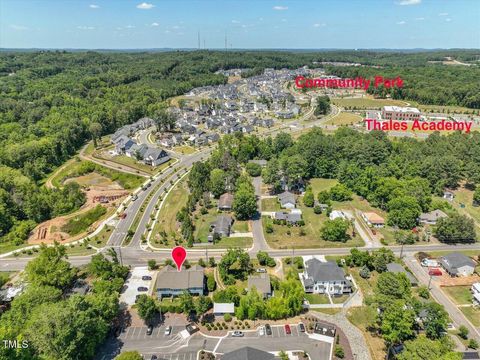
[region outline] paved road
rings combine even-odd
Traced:
[[[469,336],[475,339],[480,342],[480,333],[477,328],[473,326],[473,325],[450,299],[440,288],[439,284],[434,279],[430,282],[430,277],[425,268],[421,266],[412,253],[407,253],[405,259],[405,263],[412,272],[421,283],[427,286],[430,284],[430,292],[433,298],[439,303],[444,306],[457,329],[461,325],[466,326],[469,330]]]
[[[262,179],[260,175],[259,177],[255,177],[252,181],[255,189],[255,194],[257,198],[257,205],[258,213],[252,221],[253,247],[253,252],[263,251],[267,251],[271,249],[265,239],[262,225],[261,214],[261,189]]]
[[[121,248],[121,256],[124,264],[134,266],[145,266],[149,259],[155,259],[158,263],[171,257],[171,249],[160,250],[156,251],[139,249],[130,247]],[[453,245],[436,244],[432,245],[418,245],[404,246],[403,255],[413,254],[417,252],[442,251],[476,250],[480,252],[480,244],[466,245]],[[295,256],[316,255],[346,255],[350,253],[351,247],[339,248],[295,249]],[[0,271],[16,271],[23,270],[27,263],[34,257],[24,257],[16,258],[11,257],[0,259]],[[187,259],[195,261],[201,258],[205,258],[205,250],[191,249],[187,249]],[[87,264],[90,260],[90,256],[70,256],[69,260],[72,265],[77,266]],[[292,249],[284,249],[282,250],[269,250],[268,253],[273,257],[287,257],[292,255]],[[218,259],[225,253],[226,249],[208,249],[208,256]],[[388,246],[397,256],[400,255],[401,246]],[[251,257],[255,257],[257,250],[252,248],[249,252]],[[368,250],[374,250],[381,247],[373,247]]]

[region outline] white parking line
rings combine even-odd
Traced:
[[[133,327],[133,330],[131,334],[130,333],[132,340],[135,335],[135,333],[137,329],[137,327]]]
[[[159,325],[156,337],[158,338],[160,334],[161,327]]]

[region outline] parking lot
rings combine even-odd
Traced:
[[[284,325],[275,325],[271,326],[272,334],[267,336],[266,331],[262,337],[259,333],[259,329],[253,330],[249,330],[243,331],[244,335],[243,338],[266,338],[264,337],[273,338],[295,337],[302,336],[307,336],[306,334],[299,331],[298,328],[298,324],[290,324],[291,334],[287,334]],[[232,331],[227,336],[233,338]]]
[[[154,327],[151,335],[147,335],[147,326],[142,326],[132,327],[134,326],[126,328],[120,335],[119,338],[124,341],[154,339],[166,341],[173,339],[180,331],[185,330],[185,326],[173,326],[172,330],[170,335],[165,335],[166,326],[160,326]]]
[[[136,296],[140,294],[151,294],[153,287],[153,283],[155,279],[155,272],[150,270],[146,267],[136,267],[131,270],[120,296],[120,303],[124,303],[130,306],[135,304]],[[152,280],[142,280],[142,276],[150,276]],[[141,292],[137,290],[140,287],[144,287],[149,290]]]
[[[143,355],[145,360],[150,360],[153,354],[157,356],[157,360],[196,360],[197,358],[197,352],[190,351],[192,352],[178,353],[169,354],[155,353],[146,353],[141,355]]]
[[[219,340],[215,348],[215,353],[223,354],[245,346],[249,346],[258,349],[269,352],[274,351],[287,350],[292,351],[294,350],[307,351],[313,359],[329,359],[332,345],[329,343],[311,338],[305,333],[298,331],[298,324],[290,324],[291,334],[287,334],[283,325],[277,325],[271,326],[272,334],[260,336],[258,329],[254,330],[244,331],[244,337],[233,337],[232,332],[225,338]]]

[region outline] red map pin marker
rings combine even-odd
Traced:
[[[182,246],[178,246],[173,249],[171,254],[172,256],[172,258],[176,265],[178,271],[181,271],[182,264],[183,264],[186,258],[186,252],[185,248],[181,247]]]

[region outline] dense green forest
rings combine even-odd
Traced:
[[[477,61],[479,54],[476,50],[453,50],[414,53],[355,51],[294,52],[278,51],[180,51],[149,53],[116,53],[49,51],[27,52],[0,52],[0,164],[2,168],[0,180],[0,239],[18,242],[23,241],[30,228],[40,221],[74,210],[81,202],[82,197],[78,188],[69,187],[62,190],[69,192],[67,197],[58,190],[41,189],[38,184],[57,167],[66,161],[100,129],[102,134],[108,134],[125,124],[133,122],[144,116],[151,116],[165,106],[164,100],[199,86],[221,84],[227,81],[225,76],[214,74],[217,69],[250,68],[252,76],[265,67],[282,68],[316,67],[320,61],[344,61],[381,66],[381,69],[359,68],[334,68],[331,72],[363,71],[378,74],[405,76],[409,85],[400,93],[393,96],[417,99],[426,102],[468,106],[480,108],[479,66],[457,67],[427,64],[432,60],[442,60],[448,55],[463,61]]]

